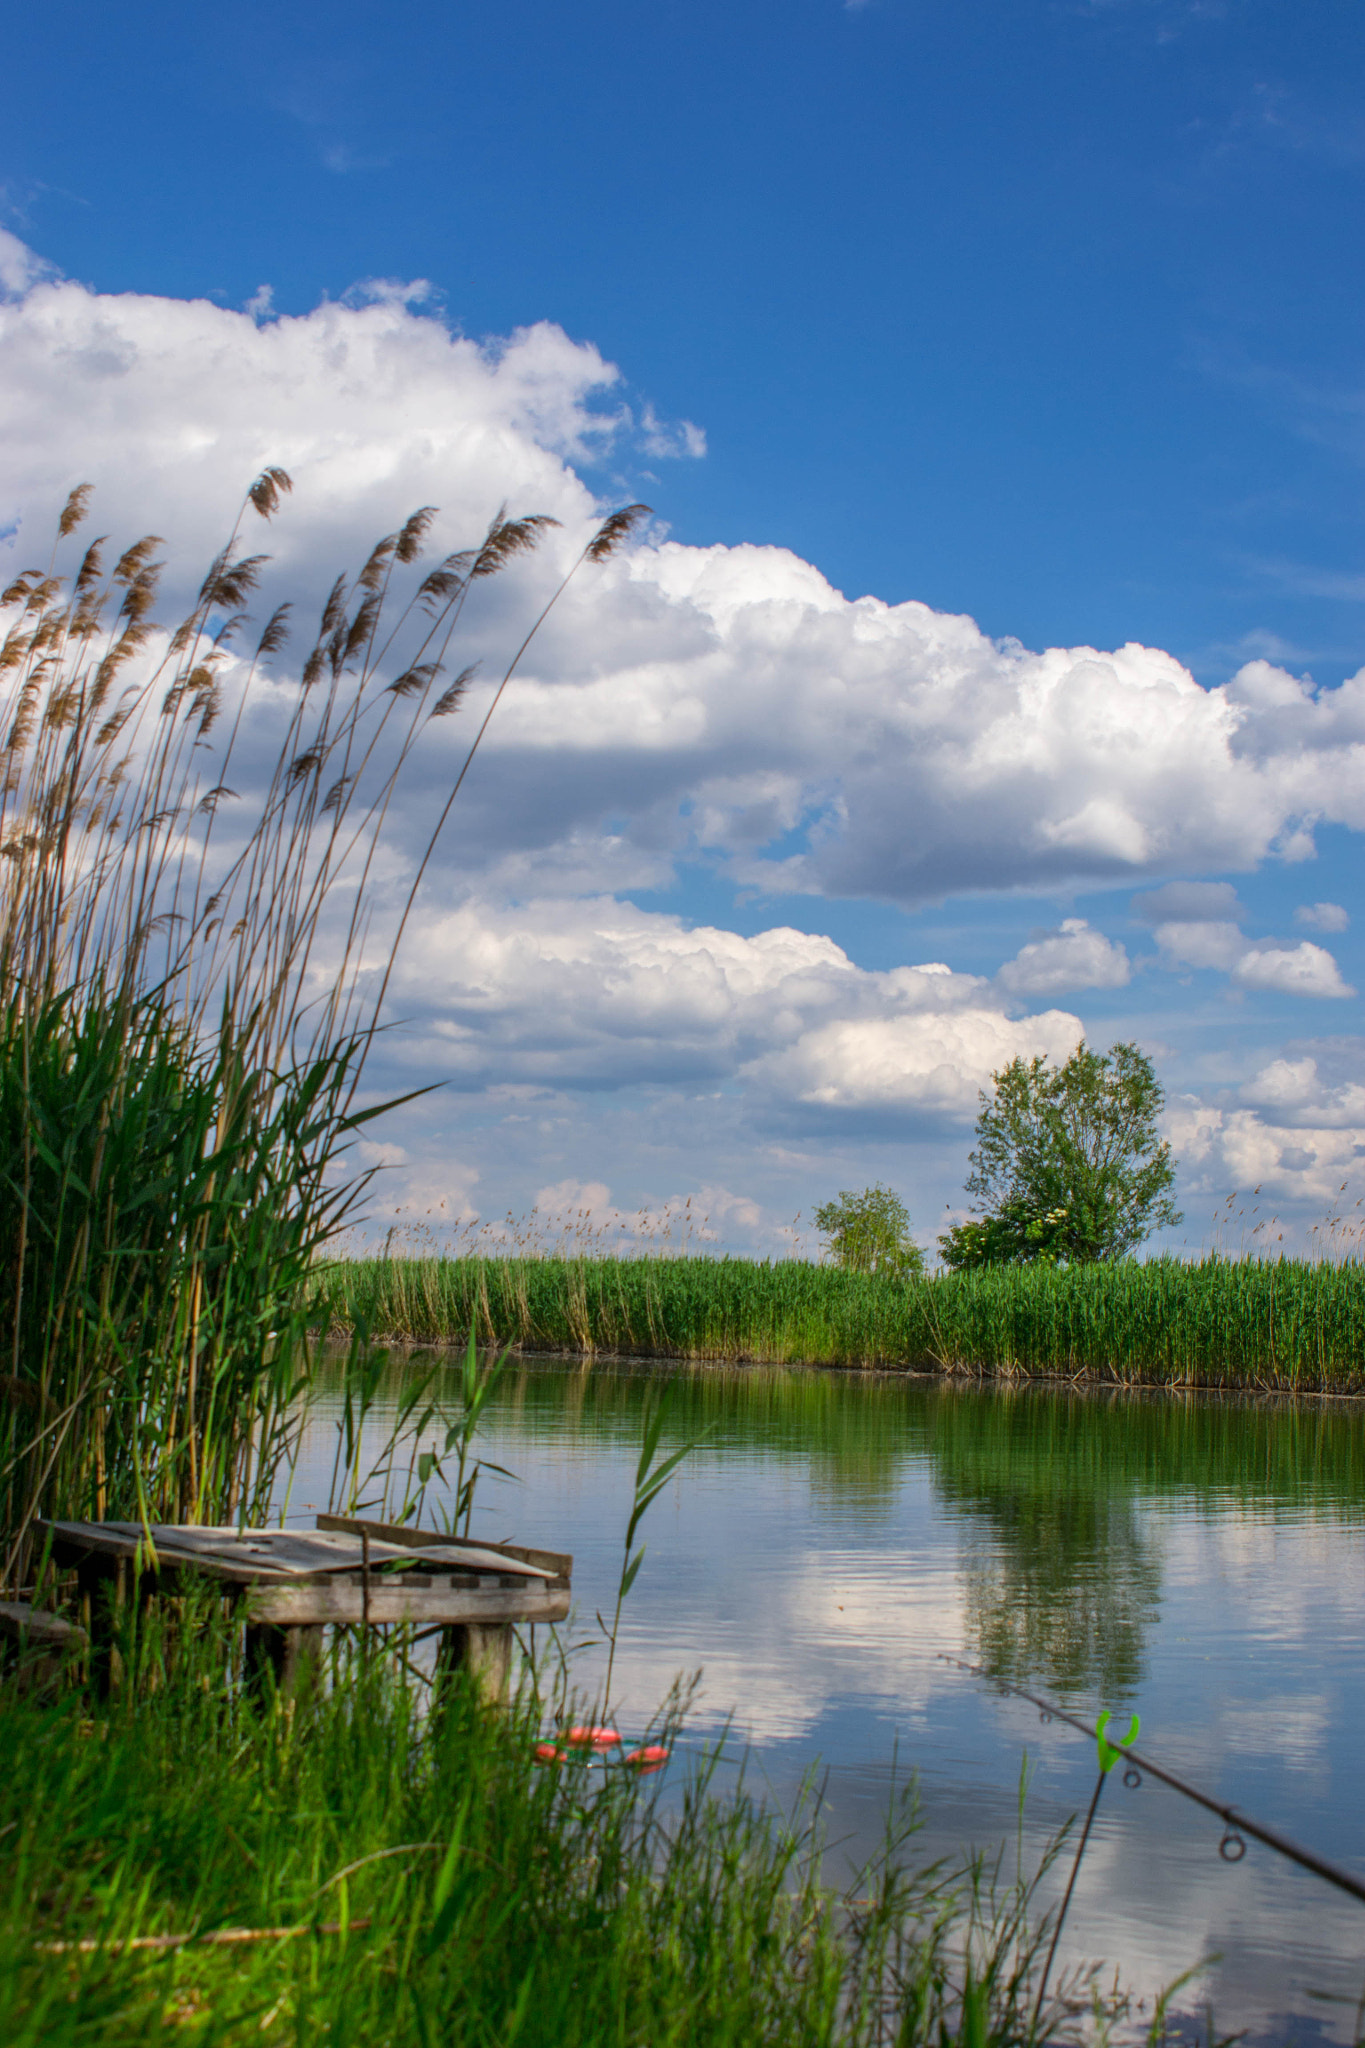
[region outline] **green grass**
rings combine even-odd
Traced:
[[[0,1690],[0,1742],[24,1764],[0,1783],[0,2036],[14,2048],[177,2041],[408,2048],[454,2043],[554,2048],[776,2043],[847,2048],[1027,2042],[1043,1924],[1030,1928],[1031,1887],[993,1882],[980,1862],[950,1875],[908,1867],[908,1808],[888,1834],[887,1853],[841,1897],[822,1885],[817,1842],[807,1827],[784,1825],[741,1790],[716,1798],[705,1761],[644,1781],[622,1768],[535,1767],[536,1703],[526,1695],[507,1717],[490,1713],[458,1687],[435,1718],[422,1712],[422,1692],[385,1660],[298,1708],[231,1695],[212,1659],[166,1673],[131,1706],[87,1710],[75,1695],[41,1706]],[[305,1930],[246,1943],[133,1950],[136,1938],[231,1929]]]
[[[472,1327],[488,1343],[584,1353],[1076,1377],[1130,1384],[1348,1391],[1365,1389],[1365,1272],[1359,1264],[1278,1260],[1128,1261],[1090,1266],[997,1268],[908,1282],[792,1260],[772,1263],[702,1258],[435,1258],[346,1260],[327,1270],[328,1311],[339,1326],[422,1343],[458,1343]]]

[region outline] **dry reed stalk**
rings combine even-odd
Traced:
[[[34,1945],[37,1952],[51,1954],[122,1954],[133,1951],[163,1952],[191,1945],[207,1946],[241,1946],[260,1942],[293,1940],[305,1935],[327,1936],[368,1930],[372,1922],[367,1916],[345,1922],[336,1921],[258,1928],[233,1928],[125,1938],[103,1941],[93,1938],[39,1942]]]
[[[235,655],[267,557],[242,551],[243,521],[275,516],[292,482],[275,466],[258,476],[188,615],[171,631],[156,622],[159,538],[143,537],[105,568],[103,540],[87,547],[68,585],[55,569],[23,571],[0,597],[0,852],[0,1215],[8,1215],[12,1253],[0,1280],[0,1310],[10,1377],[45,1419],[35,1430],[14,1401],[0,1430],[0,1517],[9,1539],[0,1585],[28,1564],[23,1534],[37,1512],[123,1512],[190,1521],[260,1506],[287,1447],[308,1345],[296,1302],[314,1256],[354,1210],[368,1176],[337,1184],[335,1165],[374,1110],[355,1106],[400,942],[445,824],[495,707],[543,619],[579,565],[609,557],[648,510],[632,505],[606,519],[557,587],[508,665],[394,905],[373,970],[367,950],[381,907],[376,865],[397,794],[428,725],[459,710],[475,670],[452,671],[451,650],[470,591],[538,544],[553,520],[496,514],[480,542],[399,583],[419,558],[435,512],[424,506],[375,546],[352,583],[338,578],[295,682],[267,674],[284,641],[289,605],[276,606],[247,656]],[[283,734],[263,789],[238,822],[232,786],[265,691],[287,702]],[[78,488],[58,520],[58,546],[86,519],[89,486]]]

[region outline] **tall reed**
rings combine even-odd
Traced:
[[[353,579],[337,578],[297,674],[269,672],[285,641],[290,605],[279,604],[249,640],[247,610],[268,558],[243,551],[243,522],[277,514],[291,479],[273,466],[256,479],[187,616],[172,628],[157,621],[158,538],[139,539],[106,568],[102,540],[87,545],[68,581],[50,566],[20,574],[0,601],[0,1113],[0,1365],[7,1395],[0,1423],[1,1582],[24,1576],[35,1515],[139,1515],[147,1519],[220,1519],[262,1507],[285,1449],[309,1352],[299,1286],[319,1250],[353,1211],[367,1180],[343,1158],[374,1109],[357,1098],[403,930],[487,721],[546,611],[513,655],[397,892],[383,883],[381,850],[403,779],[430,724],[459,710],[475,674],[451,654],[469,593],[540,542],[553,520],[497,514],[479,543],[416,571],[435,512],[426,506],[377,543]],[[647,509],[631,506],[605,520],[571,568],[605,559]],[[84,522],[89,488],[81,486],[60,515],[59,546]],[[250,759],[261,726],[278,730],[275,757],[257,777]]]
[[[486,1343],[592,1353],[910,1368],[924,1371],[1086,1377],[1113,1383],[1358,1390],[1365,1386],[1365,1268],[1353,1260],[1337,1264],[1280,1259],[1130,1260],[1072,1267],[1004,1266],[910,1281],[787,1259],[517,1257],[344,1260],[330,1277],[329,1310],[340,1322],[421,1342],[463,1342],[471,1328]]]

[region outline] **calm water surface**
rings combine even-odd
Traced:
[[[1090,1798],[1096,1771],[1092,1744],[941,1660],[962,1657],[1083,1711],[1141,1712],[1141,1747],[1199,1785],[1365,1876],[1365,1407],[1350,1403],[1280,1403],[971,1386],[899,1377],[749,1367],[678,1373],[666,1446],[710,1430],[643,1525],[648,1553],[622,1623],[614,1692],[623,1732],[644,1724],[678,1674],[703,1673],[688,1739],[699,1748],[732,1721],[734,1749],[786,1804],[817,1759],[824,1768],[833,1875],[874,1849],[897,1776],[919,1780],[925,1857],[1009,1842],[1013,1875],[1020,1762],[1028,1758],[1025,1856]],[[1131,1792],[1115,1771],[1104,1796],[1063,1945],[1071,1959],[1105,1957],[1147,1999],[1192,1964],[1204,1969],[1175,2003],[1191,2015],[1211,2002],[1220,2034],[1244,2028],[1254,2040],[1351,2041],[1365,1976],[1365,1911],[1254,1844],[1236,1867],[1219,1859],[1220,1823],[1150,1782]],[[658,1369],[551,1361],[510,1367],[479,1448],[518,1479],[482,1481],[475,1533],[573,1551],[580,1639],[614,1594],[647,1394]],[[324,1506],[336,1426],[325,1410],[310,1427],[293,1507]],[[416,1361],[394,1370],[368,1437],[377,1448]],[[590,1649],[577,1668],[586,1691],[601,1679],[603,1657]]]

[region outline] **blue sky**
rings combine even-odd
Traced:
[[[481,344],[548,322],[569,340],[542,362],[494,348],[514,476],[565,498],[646,496],[661,518],[645,548],[728,549],[725,618],[701,604],[730,661],[694,772],[676,750],[644,806],[633,737],[603,746],[590,801],[517,873],[510,836],[474,881],[467,846],[444,901],[474,887],[489,931],[520,916],[524,951],[577,924],[535,905],[614,899],[644,923],[584,947],[556,996],[580,1027],[531,1057],[511,982],[474,1002],[452,963],[449,1012],[485,1046],[446,1099],[445,1124],[395,1139],[395,1202],[433,1198],[447,1159],[447,1210],[523,1208],[545,1189],[629,1210],[711,1190],[723,1242],[777,1245],[779,1224],[839,1186],[879,1177],[905,1188],[925,1235],[960,1191],[970,1112],[995,1025],[944,1053],[957,1082],[928,1086],[901,1029],[922,995],[867,979],[927,961],[950,966],[962,1014],[1076,1017],[1093,1039],[1140,1036],[1179,1103],[1195,1242],[1217,1196],[1256,1174],[1297,1229],[1321,1214],[1365,1139],[1357,895],[1365,723],[1348,683],[1365,661],[1359,510],[1365,437],[1360,264],[1365,20],[1355,5],[1080,3],[727,4],[297,9],[64,9],[11,24],[0,183],[11,246],[0,383],[9,452],[0,521],[19,550],[83,456],[114,509],[155,390],[196,447],[214,435],[223,460],[140,477],[197,540],[253,458],[251,384],[275,369],[214,371],[252,335],[313,337],[310,429],[295,434],[299,531],[328,506],[313,552],[349,536],[335,446],[416,434],[399,377],[388,413],[332,377],[339,337],[382,315],[454,439],[464,396],[420,355],[433,322]],[[1031,740],[978,676],[933,747],[885,752],[878,691],[924,693],[935,660],[923,635],[864,673],[856,611],[763,637],[768,681],[755,682],[745,606],[797,603],[760,549],[785,549],[843,594],[975,619],[989,648],[1163,650],[1208,692],[1232,687],[1230,724],[1144,712],[1083,665],[1074,703]],[[653,1001],[655,1061],[586,1056],[597,1023],[573,1006],[659,943],[672,962],[695,926],[731,934],[727,1024],[703,1051],[691,997]],[[834,1011],[778,997],[766,1026],[736,1023],[756,967],[745,946],[776,926],[837,943],[850,965]],[[574,618],[541,659],[546,688],[616,660],[618,615]],[[784,689],[814,690],[810,660],[858,701],[843,726],[814,710],[782,755]],[[660,663],[691,661],[700,601],[671,583],[653,610]],[[1038,744],[1032,794],[962,761],[972,731],[988,753]],[[495,479],[469,464],[439,499],[473,520]],[[419,434],[385,480],[399,499],[429,492]],[[1178,883],[1226,890],[1160,916],[1132,900]],[[371,527],[359,457],[350,475],[357,534]],[[416,297],[354,289],[374,280],[428,281]],[[870,1061],[861,1095],[824,1070]],[[309,319],[333,303],[331,355]],[[620,374],[590,386],[589,348]]]

